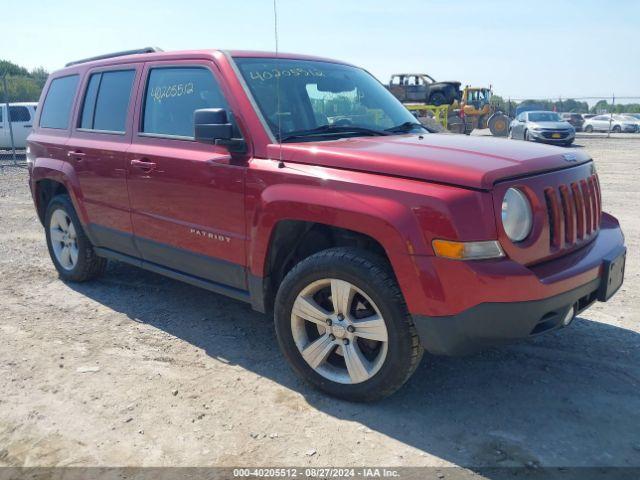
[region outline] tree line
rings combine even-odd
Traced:
[[[640,103],[622,104],[618,103],[612,104],[607,100],[600,100],[593,107],[589,107],[587,102],[570,99],[553,101],[549,100],[527,100],[520,102],[506,100],[500,96],[494,94],[491,101],[499,110],[512,115],[518,106],[532,105],[545,110],[563,112],[588,113],[640,113]],[[30,71],[25,68],[6,60],[0,60],[0,79],[6,75],[9,102],[37,102],[49,73],[42,67],[36,68]],[[0,101],[4,102],[6,98],[3,91]],[[0,90],[4,90],[3,84],[0,82]]]
[[[0,80],[6,76],[7,92],[5,97],[4,84],[0,81],[0,90],[2,90],[2,95],[0,95],[0,101],[19,102],[37,102],[48,76],[48,72],[44,68],[40,67],[29,71],[25,68],[6,60],[0,60]]]
[[[591,113],[595,114],[606,113],[640,113],[640,103],[632,103],[628,104],[616,103],[614,104],[605,99],[600,100],[591,107],[584,101],[580,101],[569,98],[565,100],[525,100],[521,102],[505,100],[502,96],[493,95],[491,101],[498,109],[511,115],[515,112],[517,107],[530,105],[542,110],[562,112],[579,113]]]

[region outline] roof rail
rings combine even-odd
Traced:
[[[158,52],[162,52],[163,50],[157,47],[145,47],[145,48],[129,50],[105,54],[87,58],[75,61],[69,62],[64,66],[67,67],[88,62],[92,61],[105,59],[136,54],[141,54]]]

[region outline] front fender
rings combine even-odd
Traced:
[[[434,278],[436,274],[429,261],[434,255],[431,243],[435,237],[457,240],[475,240],[496,239],[496,231],[491,193],[408,179],[308,165],[288,164],[283,168],[277,168],[277,162],[270,160],[254,160],[247,174],[247,199],[248,263],[251,274],[257,277],[264,277],[269,245],[278,222],[287,220],[311,222],[342,228],[366,235],[377,241],[385,251],[411,311],[424,311],[430,296],[438,296],[437,282],[428,282],[437,288],[426,296],[423,286],[425,277]]]
[[[405,254],[421,241],[416,219],[406,207],[391,199],[383,198],[374,198],[358,192],[344,192],[328,190],[318,185],[303,185],[282,184],[270,186],[264,190],[254,211],[251,224],[249,260],[252,273],[263,277],[270,239],[278,222],[287,220],[302,221],[324,224],[357,232],[369,236],[380,243],[390,258],[397,254]]]

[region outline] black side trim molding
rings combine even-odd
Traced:
[[[132,234],[100,225],[91,223],[83,227],[94,246],[108,248],[134,257],[141,256],[134,243],[134,238]]]
[[[193,252],[137,236],[129,233],[95,224],[88,224],[85,229],[93,245],[105,249],[132,257],[139,258],[145,261],[212,282],[225,285],[242,290],[247,290],[246,269],[240,265],[220,259]]]
[[[103,257],[127,263],[146,270],[150,271],[220,294],[249,303],[253,303],[250,295],[248,291],[232,287],[194,276],[135,257],[120,253],[110,249],[101,247],[94,247],[96,254]]]
[[[228,285],[234,288],[243,290],[247,290],[246,271],[244,266],[220,259],[189,251],[141,237],[136,236],[134,240],[136,247],[141,253],[143,260],[162,266],[213,282]]]

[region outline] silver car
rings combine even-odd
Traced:
[[[586,120],[583,126],[584,131],[588,133],[596,131],[607,132],[620,133],[624,132],[629,133],[635,133],[638,129],[636,122],[631,118],[617,114],[602,114]]]
[[[509,128],[510,138],[568,146],[572,144],[575,138],[575,129],[569,122],[563,121],[559,115],[555,112],[547,111],[527,111],[519,114],[511,123]]]

